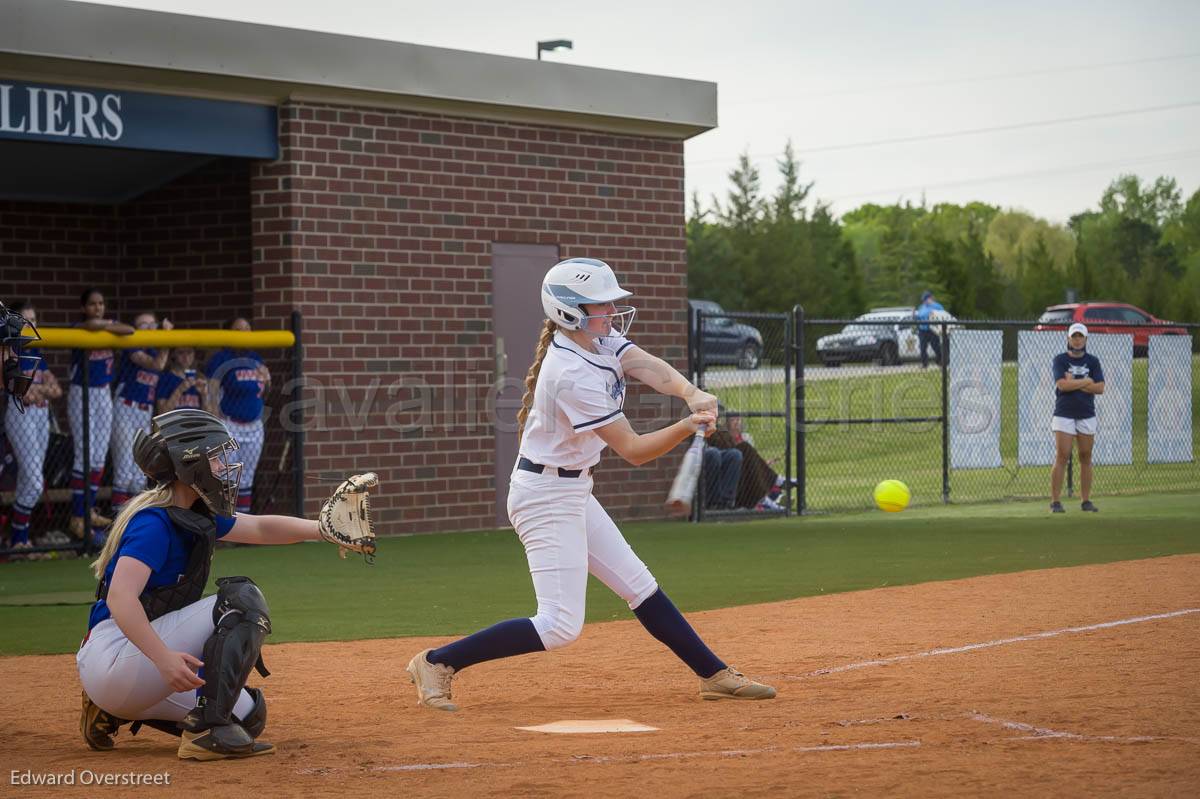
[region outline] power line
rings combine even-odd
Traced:
[[[976,177],[940,183],[916,185],[839,195],[822,199],[832,202],[883,195],[904,194],[914,192],[1004,182],[1056,175],[1074,174],[1101,169],[1108,169],[1134,165],[1192,158],[1200,156],[1200,149],[1192,149],[1151,156],[1141,156],[1104,162],[1097,162],[998,175]]]
[[[1200,52],[1154,57],[1058,67],[1050,67],[1033,70],[964,77],[860,87],[847,89],[812,91],[786,97],[773,97],[754,99],[726,104],[729,108],[770,103],[780,103],[816,97],[831,97],[896,91],[906,89],[968,84],[991,81],[1099,70],[1116,67],[1200,58]]]
[[[970,129],[842,144],[803,148],[793,151],[798,155],[869,148],[890,145],[980,135],[992,133],[1028,129],[1120,117],[1162,112],[1200,106],[1200,100],[1166,105],[1114,111]],[[686,163],[691,166],[731,162],[737,160],[740,156],[699,160]],[[753,161],[782,156],[784,151],[768,153],[759,153],[748,157]]]

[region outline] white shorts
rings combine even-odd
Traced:
[[[1075,419],[1064,417],[1054,416],[1052,420],[1051,430],[1057,432],[1062,432],[1071,435],[1087,435],[1092,436],[1096,435],[1097,429],[1097,417],[1092,417],[1084,419]]]

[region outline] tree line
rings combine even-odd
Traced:
[[[730,174],[727,194],[703,207],[698,194],[691,197],[687,222],[690,297],[719,301],[728,310],[785,311],[800,303],[809,317],[854,317],[876,306],[916,304],[922,291],[930,288],[949,312],[962,319],[1029,319],[1038,317],[1046,306],[1062,302],[1071,288],[1079,300],[1127,301],[1165,320],[1200,322],[1200,189],[1184,201],[1175,180],[1166,176],[1145,182],[1135,175],[1119,175],[1102,194],[1097,209],[1081,211],[1061,226],[1023,211],[976,202],[965,204],[866,204],[838,217],[813,194],[814,183],[801,180],[800,167],[790,143],[777,163],[781,180],[773,196],[763,193],[760,173],[744,153]]]

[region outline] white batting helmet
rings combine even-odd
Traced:
[[[542,282],[542,305],[547,318],[568,330],[578,330],[583,328],[588,316],[581,306],[585,304],[603,304],[628,298],[633,294],[621,288],[611,267],[603,261],[587,258],[571,258],[555,265],[547,273]],[[626,333],[633,318],[634,310],[631,306],[618,306],[618,321],[623,324],[615,332],[622,336]]]

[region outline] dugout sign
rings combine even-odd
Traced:
[[[273,106],[117,90],[0,80],[0,139],[20,140],[250,158],[273,159],[278,158],[277,109]]]

